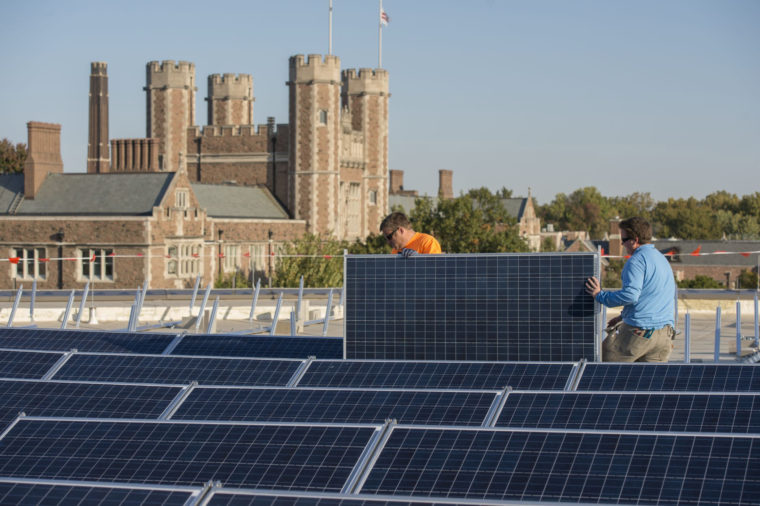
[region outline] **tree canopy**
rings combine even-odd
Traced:
[[[6,138],[3,138],[0,142],[0,173],[18,173],[23,172],[24,163],[27,157],[27,149],[26,144],[20,143],[14,144]]]

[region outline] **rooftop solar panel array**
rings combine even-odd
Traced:
[[[597,275],[597,254],[561,254],[420,255],[412,257],[370,255],[346,257],[345,277],[346,297],[346,357],[354,359],[456,360],[575,361],[582,359],[595,360],[597,352],[596,313],[594,300],[584,292],[584,279]]]
[[[168,356],[75,354],[54,374],[54,379],[85,381],[97,381],[184,384],[194,381],[208,385],[286,385],[301,365],[301,361],[291,360],[274,360]]]
[[[0,504],[49,506],[63,504],[143,505],[168,506],[183,506],[194,496],[193,492],[186,491],[112,486],[46,484],[36,483],[8,483],[0,482]]]
[[[31,351],[21,351],[5,349],[0,349],[0,377],[12,378],[39,379],[43,377],[64,355],[60,353],[50,353]]]
[[[77,383],[40,381],[0,380],[0,433],[22,411],[28,416],[115,418],[158,418],[181,390],[177,387]]]
[[[602,363],[588,363],[582,370],[576,390],[646,391],[676,391],[733,392],[749,391],[760,392],[760,368],[754,365],[728,364],[639,364],[633,366],[625,364]]]
[[[574,366],[569,363],[440,362],[374,361],[344,360],[346,361],[317,361],[310,363],[304,374],[298,382],[298,386],[355,388],[462,389],[502,389],[509,386],[515,389],[548,390],[562,390],[566,388]]]
[[[70,330],[1,328],[0,333],[0,348],[7,348],[33,350],[68,351],[75,349],[82,352],[140,353],[161,354],[176,336],[173,335],[145,334],[135,334],[116,332],[84,331]]]
[[[439,425],[470,425],[479,426],[484,423],[495,398],[495,393],[477,392],[404,391],[390,390],[289,389],[237,389],[195,388],[171,418],[177,420],[220,420],[274,422],[345,423],[382,423],[387,419],[396,419],[401,423]]]
[[[171,352],[175,355],[195,355],[241,357],[307,358],[311,356],[327,359],[343,357],[343,342],[342,338],[274,336],[241,336],[219,335],[185,335],[179,343]]]

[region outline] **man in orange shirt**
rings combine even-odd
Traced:
[[[387,216],[380,225],[380,230],[392,248],[392,254],[400,254],[406,257],[412,256],[418,254],[441,254],[441,249],[440,245],[436,239],[430,235],[414,231],[407,217],[403,213],[395,212]]]

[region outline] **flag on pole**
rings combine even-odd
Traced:
[[[390,19],[386,12],[383,10],[381,10],[380,17],[380,21],[383,26],[388,26]]]

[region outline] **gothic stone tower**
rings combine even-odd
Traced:
[[[213,74],[208,77],[208,95],[206,99],[208,103],[208,125],[253,125],[253,80],[250,74],[241,74],[237,75],[228,73],[223,75]]]
[[[89,127],[88,144],[87,173],[104,173],[109,171],[109,108],[107,64],[103,62],[91,62],[89,102]]]
[[[147,137],[160,139],[159,153],[163,170],[177,171],[181,168],[180,163],[184,164],[184,160],[179,153],[186,154],[187,144],[187,128],[195,124],[195,101],[197,88],[195,86],[195,67],[192,63],[181,61],[177,63],[168,59],[160,63],[156,61],[148,62],[146,72],[147,112]]]
[[[377,234],[380,223],[389,209],[388,192],[388,117],[389,85],[388,72],[383,69],[372,69],[364,68],[357,71],[351,68],[342,72],[342,102],[350,114],[352,130],[362,133],[362,145],[360,206],[363,211],[359,237],[364,238],[370,233]],[[348,179],[348,168],[342,168],[342,180]]]
[[[320,56],[312,54],[305,60],[303,54],[290,57],[289,66],[289,161],[289,185],[288,206],[296,219],[307,220],[307,232],[321,234],[336,232],[338,228],[339,151],[340,145],[340,59],[333,55]]]

